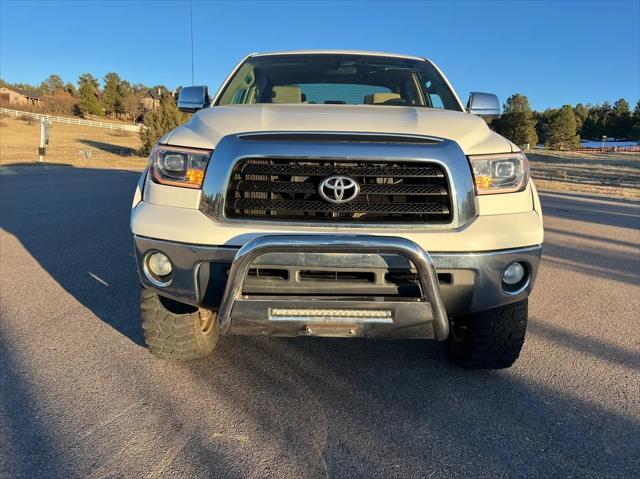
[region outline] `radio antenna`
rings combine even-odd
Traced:
[[[195,84],[194,63],[194,52],[193,35],[193,31],[192,8],[192,0],[189,0],[189,5],[190,27],[191,49],[191,62],[192,82],[192,86],[196,85]]]

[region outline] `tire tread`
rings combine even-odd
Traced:
[[[449,353],[455,361],[465,367],[473,369],[499,369],[511,367],[518,358],[525,340],[528,311],[528,301],[527,299],[490,310],[478,313],[465,319],[468,330],[462,341],[449,340]]]
[[[212,332],[206,334],[201,331],[199,325],[199,312],[180,314],[173,313],[165,308],[156,294],[143,288],[141,292],[141,319],[143,334],[146,346],[153,355],[162,359],[179,360],[189,360],[201,358],[210,354],[215,348],[219,339],[218,332],[215,326]]]

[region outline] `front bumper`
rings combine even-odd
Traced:
[[[445,339],[448,334],[448,316],[457,316],[492,308],[524,299],[530,294],[536,277],[542,245],[514,249],[468,253],[427,253],[415,243],[403,238],[367,235],[264,235],[248,241],[243,247],[207,246],[171,242],[135,236],[134,240],[140,279],[144,287],[178,301],[219,311],[221,333],[288,335],[311,334],[338,336],[400,337]],[[165,287],[159,287],[148,279],[143,272],[145,257],[151,251],[160,251],[169,257],[173,265],[172,281]],[[501,285],[502,272],[514,260],[526,265],[528,280],[514,293],[505,292]],[[388,279],[398,271],[413,279],[398,284]],[[279,276],[260,277],[260,271],[285,271]],[[351,319],[340,313],[348,310],[366,312]],[[328,272],[335,275],[335,280],[326,281]],[[348,279],[340,280],[345,271]]]

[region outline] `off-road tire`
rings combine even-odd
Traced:
[[[450,335],[448,339],[448,349],[451,359],[461,366],[472,369],[500,369],[510,367],[518,358],[525,339],[528,311],[528,300],[521,301],[497,308],[481,312],[465,317],[452,319]]]
[[[210,311],[199,309],[161,297],[147,289],[141,288],[141,317],[142,327],[145,343],[151,353],[158,358],[174,360],[190,360],[204,357],[213,352],[218,342],[219,337],[216,313]]]

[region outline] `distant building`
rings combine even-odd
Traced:
[[[42,100],[39,94],[15,88],[10,88],[3,85],[0,89],[0,103],[8,104],[17,106],[22,105],[29,105],[38,107],[42,105]]]
[[[159,88],[155,89],[152,89],[148,91],[146,95],[142,99],[143,107],[145,111],[151,111],[155,110],[160,106],[160,102],[162,95],[162,90]]]

